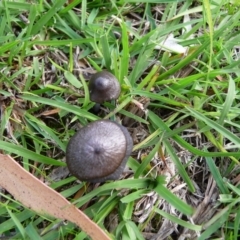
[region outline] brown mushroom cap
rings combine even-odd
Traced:
[[[132,139],[127,129],[119,124],[109,120],[99,120],[94,122],[93,122],[82,128],[71,138],[68,144],[66,152],[66,160],[69,170],[74,176],[83,181],[96,182],[103,182],[107,180],[114,180],[119,178],[125,167],[127,160],[131,153],[133,145]]]
[[[102,103],[106,101],[113,100],[118,98],[120,94],[120,85],[118,81],[114,75],[106,71],[102,71],[97,73],[92,76],[89,82],[89,87],[90,97],[91,101],[93,101],[97,103]]]

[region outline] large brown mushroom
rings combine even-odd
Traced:
[[[67,146],[66,155],[66,161],[70,172],[80,180],[92,182],[103,182],[107,180],[115,180],[119,178],[125,167],[128,158],[132,152],[133,144],[132,139],[127,129],[118,123],[108,120],[100,120],[93,122],[82,128],[71,138]]]

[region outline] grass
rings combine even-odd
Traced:
[[[81,209],[114,239],[238,239],[240,229],[239,152],[240,140],[239,104],[240,60],[239,56],[240,20],[239,1],[132,1],[89,1],[83,0],[65,1],[12,1],[2,0],[0,4],[1,19],[0,32],[0,98],[1,103],[0,142],[0,152],[11,155],[28,171],[48,184]],[[128,161],[129,171],[125,173],[120,180],[105,183],[98,186],[81,183],[61,169],[65,164],[64,160],[66,145],[69,139],[79,127],[101,118],[117,119],[126,126],[134,139],[134,151]],[[11,194],[2,189],[1,194],[0,221],[0,236],[12,239],[84,239],[87,235],[71,223],[65,223],[57,219],[38,214],[23,206],[12,198]],[[112,103],[104,103],[100,114],[96,115],[91,110],[94,105],[89,99],[88,80],[92,73],[104,69],[111,72],[119,79],[122,90],[116,106]],[[141,102],[144,111],[138,108]]]

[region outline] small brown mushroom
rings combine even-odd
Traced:
[[[71,138],[67,146],[66,155],[66,161],[70,172],[80,180],[92,182],[103,182],[107,180],[115,180],[119,178],[125,167],[128,158],[132,152],[133,144],[132,139],[127,129],[118,123],[108,120],[100,120],[93,122],[82,128]]]
[[[92,76],[89,82],[89,87],[90,97],[91,101],[98,103],[104,103],[102,102],[113,100],[118,98],[120,94],[120,85],[118,81],[114,75],[106,71],[102,71],[97,73]]]

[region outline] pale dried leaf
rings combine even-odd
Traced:
[[[24,205],[33,210],[41,214],[51,215],[55,217],[60,219],[64,219],[72,222],[77,225],[93,239],[100,240],[108,240],[110,239],[104,231],[100,228],[93,222],[82,212],[77,208],[69,202],[61,195],[46,185],[23,168],[13,159],[9,156],[0,154],[0,163],[1,167],[0,172],[0,185],[13,195],[15,199],[19,201]]]
[[[184,47],[180,44],[178,42],[179,40],[175,38],[174,38],[173,34],[170,34],[167,38],[162,41],[157,45],[156,46],[155,48],[158,49],[163,49],[170,52],[173,52],[181,54],[186,54],[188,50],[188,47]]]
[[[190,24],[186,25],[182,30],[182,34],[190,32],[192,29],[192,25]],[[191,19],[189,14],[185,14],[187,15],[184,15],[183,20],[184,23],[188,23],[192,20]],[[192,34],[186,39],[193,39],[194,37],[194,35]]]

